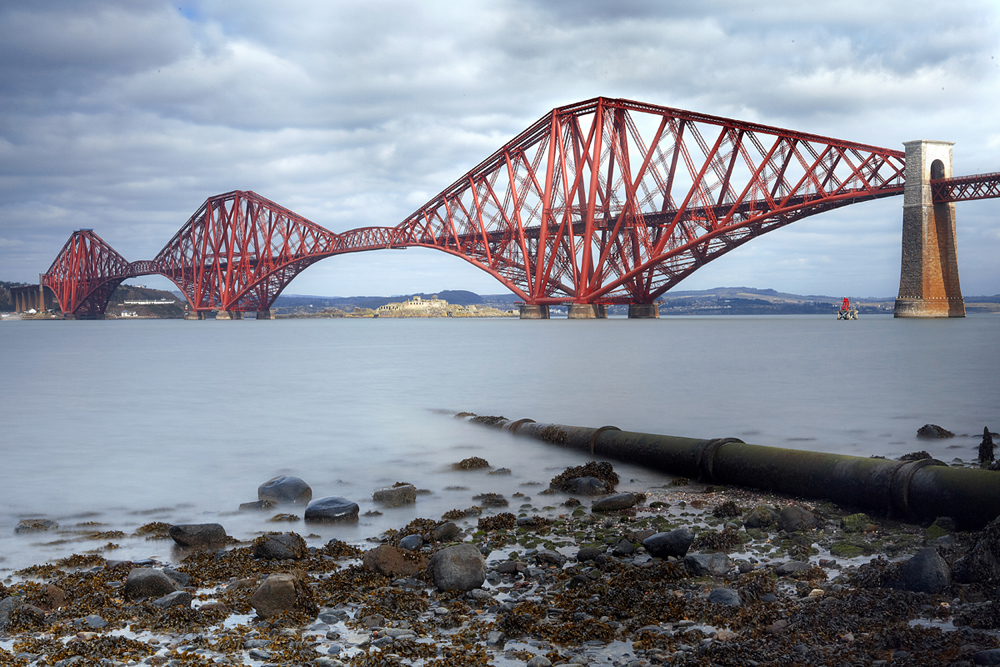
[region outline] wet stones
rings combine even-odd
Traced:
[[[742,601],[737,591],[726,588],[718,588],[711,591],[708,597],[708,603],[738,607],[742,605]]]
[[[373,494],[373,501],[381,504],[386,507],[398,507],[416,502],[417,489],[411,484],[400,484],[376,490]]]
[[[694,540],[694,535],[687,528],[679,528],[668,532],[657,533],[645,539],[642,544],[645,549],[653,556],[663,558],[673,557],[678,558],[684,557]]]
[[[129,600],[139,600],[151,598],[158,599],[166,595],[179,591],[180,587],[169,577],[161,571],[150,568],[133,568],[127,576],[124,589],[125,598]]]
[[[689,554],[684,559],[684,563],[693,576],[723,576],[732,569],[734,565],[732,560],[725,553],[716,553],[712,554]]]
[[[292,611],[309,611],[313,605],[311,596],[306,586],[299,577],[292,574],[282,573],[276,573],[268,576],[251,596],[250,603],[260,617],[265,619],[284,613]]]
[[[226,540],[226,532],[223,526],[217,523],[207,523],[205,524],[179,524],[171,526],[169,530],[169,535],[179,546],[197,549],[211,549],[223,546]]]
[[[901,586],[910,591],[934,594],[942,592],[950,583],[951,578],[948,565],[934,548],[923,548],[901,566]]]
[[[300,478],[291,476],[282,475],[272,478],[258,487],[258,500],[275,504],[291,504],[308,505],[312,498],[312,488]]]
[[[445,548],[434,554],[430,561],[429,566],[433,581],[438,590],[444,591],[453,589],[467,591],[480,587],[486,579],[486,567],[485,562],[478,548],[474,544],[465,543]]]
[[[425,556],[416,556],[401,549],[388,544],[383,544],[364,553],[362,560],[363,566],[392,579],[411,577],[427,566],[427,560]]]
[[[423,537],[421,535],[411,534],[400,539],[398,544],[399,548],[409,551],[417,551],[422,548],[424,541]]]
[[[299,559],[305,557],[309,553],[307,544],[301,536],[295,533],[263,535],[255,540],[253,547],[253,554],[255,558],[276,560],[281,559]]]
[[[356,522],[358,518],[359,508],[358,504],[339,496],[328,496],[310,502],[306,509],[304,519],[310,521],[327,523],[346,522]]]
[[[616,511],[629,508],[635,506],[640,497],[633,493],[622,493],[605,497],[595,501],[591,506],[591,512],[607,512]]]
[[[18,523],[14,530],[14,534],[23,534],[48,531],[58,529],[59,525],[56,521],[45,519],[21,519]]]

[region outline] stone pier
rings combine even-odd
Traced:
[[[956,242],[956,219],[954,203],[934,204],[929,180],[952,177],[952,142],[922,140],[905,142],[906,176],[903,207],[901,275],[899,292],[895,303],[894,316],[898,318],[926,318],[965,317],[965,308],[959,281]]]
[[[521,303],[519,319],[550,319],[549,305],[522,304]]]
[[[659,303],[653,303],[651,304],[630,304],[628,310],[628,319],[654,319],[659,318]]]
[[[256,320],[269,320],[274,319],[270,310],[260,310],[256,312]]]
[[[602,304],[573,303],[568,306],[567,319],[607,319],[606,306]]]

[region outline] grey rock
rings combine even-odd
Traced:
[[[535,656],[526,662],[526,667],[551,667],[552,665],[550,660],[543,656]]]
[[[180,546],[197,549],[212,549],[224,546],[227,535],[224,527],[217,523],[207,523],[203,524],[178,524],[171,526],[168,532],[171,538]]]
[[[251,502],[241,503],[238,508],[240,512],[247,511],[263,511],[275,507],[276,504],[270,501],[262,500]]]
[[[423,536],[414,534],[415,535],[408,535],[399,540],[398,546],[403,549],[410,551],[418,551],[423,545]]]
[[[936,424],[926,424],[918,429],[917,436],[923,438],[927,438],[938,439],[955,437],[954,433]]]
[[[684,562],[690,572],[695,576],[720,576],[724,575],[732,569],[734,565],[732,560],[725,553],[715,553],[711,554],[690,554],[685,557]]]
[[[611,490],[607,486],[605,482],[595,477],[587,476],[568,480],[565,484],[566,489],[569,493],[592,496],[604,494]]]
[[[819,519],[810,511],[800,506],[793,505],[793,506],[784,507],[779,514],[777,524],[779,529],[788,532],[797,532],[810,529],[816,526],[820,523]]]
[[[299,607],[304,599],[308,599],[308,591],[305,584],[295,575],[284,573],[270,574],[253,594],[250,599],[250,603],[261,618],[269,618]]]
[[[778,566],[775,571],[778,576],[785,576],[794,575],[811,567],[810,562],[796,561],[789,561]]]
[[[445,542],[452,541],[457,538],[461,531],[459,527],[453,522],[447,522],[434,529],[433,534],[434,540],[438,542]]]
[[[625,557],[633,555],[635,552],[635,548],[631,541],[627,539],[623,539],[613,548],[612,555],[619,557]]]
[[[307,483],[297,477],[281,475],[273,478],[262,484],[258,488],[258,500],[278,504],[291,504],[308,505],[312,498],[312,489]]]
[[[778,513],[770,507],[764,506],[758,506],[749,512],[745,517],[743,521],[745,527],[749,529],[767,529],[777,524],[778,517]]]
[[[179,606],[190,607],[193,599],[192,595],[186,591],[177,591],[159,598],[152,602],[153,605],[160,608],[165,608]]]
[[[974,663],[977,665],[1000,665],[1000,649],[990,649],[976,652],[973,657]]]
[[[259,639],[251,639],[245,641],[243,645],[246,650],[263,648],[269,646],[272,642],[271,640]]]
[[[956,582],[965,584],[972,583],[985,583],[996,584],[1000,583],[1000,518],[994,520],[981,531],[976,542],[963,557],[955,561],[952,567],[952,577]]]
[[[637,504],[639,496],[632,493],[620,493],[599,499],[593,502],[591,506],[591,512],[607,512],[616,511],[632,507]]]
[[[662,558],[673,557],[679,558],[684,557],[694,540],[694,536],[687,528],[680,528],[667,532],[656,533],[643,541],[643,547],[653,556]]]
[[[329,523],[346,522],[356,522],[358,519],[359,505],[342,497],[334,496],[329,496],[311,501],[306,509],[304,519],[309,521]]]
[[[430,561],[429,566],[435,586],[442,591],[454,589],[467,591],[481,586],[485,580],[486,574],[485,562],[479,550],[475,545],[464,543],[443,549],[434,554]]]
[[[265,535],[255,541],[253,548],[253,554],[255,558],[274,560],[286,560],[299,559],[309,555],[308,547],[304,539],[296,533],[283,533],[275,535]]]
[[[567,561],[567,557],[557,552],[545,549],[540,549],[535,555],[535,559],[537,564],[554,565],[561,568]]]
[[[951,582],[950,572],[947,564],[934,548],[929,547],[920,550],[912,557],[903,563],[901,570],[901,583],[904,588],[911,591],[935,594],[944,590]]]
[[[4,630],[9,623],[11,614],[18,607],[19,602],[16,598],[10,597],[5,597],[0,603],[0,630]]]
[[[260,660],[262,661],[271,659],[272,654],[268,651],[261,649],[251,649],[248,654],[249,658],[255,660]]]
[[[138,600],[150,598],[157,599],[181,589],[178,584],[161,571],[150,568],[133,568],[127,576],[124,590],[125,598],[129,600]]]
[[[415,487],[409,483],[401,486],[388,487],[376,490],[373,494],[373,501],[388,507],[398,507],[409,504],[415,503],[417,492]]]
[[[19,521],[14,530],[14,534],[22,534],[47,531],[58,529],[59,525],[56,521],[45,519],[23,519]]]
[[[580,549],[577,555],[577,561],[582,562],[589,561],[604,553],[604,550],[596,547],[588,546]]]
[[[187,586],[190,582],[190,575],[179,571],[169,567],[163,567],[162,572],[174,581],[180,586]]]
[[[709,603],[727,605],[737,607],[742,605],[742,601],[738,593],[734,590],[726,588],[718,588],[711,591],[708,597]]]

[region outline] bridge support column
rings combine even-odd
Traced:
[[[45,298],[44,273],[39,273],[39,289],[38,293],[39,303],[38,312],[43,313],[46,311]]]
[[[894,317],[901,318],[965,317],[965,308],[959,281],[956,242],[956,219],[954,202],[934,204],[930,184],[931,179],[952,177],[952,142],[930,141],[912,141],[904,143],[906,151],[906,176],[903,209],[901,277],[898,296],[895,303]]]
[[[603,304],[583,304],[573,303],[569,304],[567,318],[570,319],[606,319],[606,306]]]
[[[270,310],[260,310],[256,312],[256,319],[261,320],[267,320],[274,319]]]
[[[186,320],[205,320],[205,313],[198,311],[185,311],[183,318]]]
[[[654,319],[659,318],[659,304],[655,303],[650,304],[630,304],[628,310],[628,319]]]
[[[550,319],[549,309],[548,305],[525,304],[521,304],[519,319]]]

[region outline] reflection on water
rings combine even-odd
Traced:
[[[737,436],[755,444],[892,457],[921,448],[944,460],[974,458],[984,424],[1000,429],[999,318],[982,316],[948,321],[903,321],[875,316],[851,323],[824,317],[667,318],[652,321],[374,320],[3,322],[0,327],[7,362],[1,392],[5,503],[0,518],[0,567],[20,566],[81,550],[75,535],[13,536],[18,519],[33,516],[51,517],[71,532],[87,521],[127,533],[148,522],[220,522],[236,537],[288,529],[357,541],[420,516],[436,518],[449,509],[471,507],[478,492],[502,492],[517,510],[523,492],[537,508],[562,500],[536,494],[564,467],[586,461],[582,455],[495,433],[441,416],[439,409],[589,426],[613,424],[624,429],[699,437]],[[233,513],[240,503],[256,500],[256,486],[279,473],[300,476],[312,486],[315,496],[344,495],[370,511],[373,489],[405,480],[430,491],[413,506],[364,517],[357,526],[320,528],[268,523],[265,515]],[[169,543],[127,538],[91,542],[91,549],[113,540],[122,556],[169,558]],[[511,475],[451,471],[450,464],[475,454]],[[916,440],[916,428],[934,422],[960,434],[949,441]],[[648,471],[615,465],[636,489],[666,480]]]

